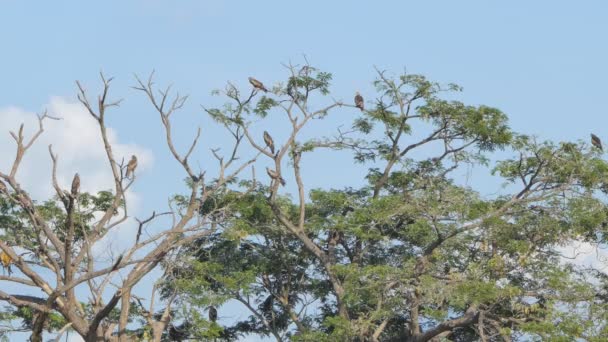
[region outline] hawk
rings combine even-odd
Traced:
[[[591,134],[591,141],[592,145],[599,149],[601,151],[603,151],[603,149],[601,141],[599,137],[592,133]]]
[[[126,176],[128,178],[130,178],[133,173],[134,175],[134,172],[136,168],[138,163],[137,158],[134,154],[131,158],[127,165]]]
[[[265,92],[269,92],[268,91],[263,84],[263,83],[252,77],[249,77],[248,79],[251,84],[255,89],[259,89]]]
[[[8,191],[5,183],[1,180],[0,181],[0,193],[4,192],[7,193]]]
[[[80,185],[80,178],[78,173],[77,172],[74,176],[71,187],[71,195],[74,197],[76,197],[79,191]]]
[[[0,261],[3,267],[3,268],[7,269],[9,275],[13,274],[12,273],[11,267],[12,261],[13,261],[11,257],[3,251],[1,251],[0,254]]]
[[[272,170],[266,167],[267,173],[273,180],[278,180],[281,184],[281,185],[285,186],[286,183],[284,179],[274,170]]]
[[[217,309],[213,306],[210,306],[208,310],[208,314],[209,318],[210,321],[215,322],[217,321],[218,315]]]
[[[274,142],[272,138],[268,132],[266,131],[264,131],[263,137],[266,144],[270,149],[272,154],[276,153],[275,152]]]
[[[355,99],[354,97],[355,105],[355,106],[361,110],[362,111],[364,111],[364,100],[362,96],[361,96],[359,92],[356,92]]]

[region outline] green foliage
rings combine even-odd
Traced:
[[[31,264],[37,263],[40,258],[40,240],[31,225],[28,214],[14,202],[5,196],[0,195],[0,227],[9,229],[0,229],[0,239],[11,246],[16,246],[21,256],[29,259]],[[74,249],[81,249],[84,242],[84,234],[90,233],[97,214],[105,212],[114,200],[113,194],[108,191],[100,191],[95,195],[87,193],[80,193],[73,212],[74,234],[71,244]],[[37,211],[45,222],[61,241],[65,243],[67,228],[67,218],[66,209],[59,199],[52,199],[39,204],[35,203]],[[6,307],[0,314],[0,321],[8,324],[12,321],[20,321],[23,329],[32,329],[34,316],[38,314],[30,308],[25,307]],[[44,328],[50,332],[58,331],[69,322],[57,312],[51,312],[45,319]],[[108,318],[114,321],[118,320],[119,311],[115,308]],[[52,246],[48,243],[45,247],[52,250]],[[83,307],[87,309],[87,304],[82,303]],[[91,320],[93,315],[90,311]]]
[[[253,112],[263,118],[267,116],[269,110],[278,105],[278,103],[273,99],[269,97],[264,96],[260,98],[260,99],[257,103],[255,108]]]
[[[287,226],[284,221],[297,225],[301,218],[299,203],[288,196],[266,196],[271,188],[237,186],[203,202],[200,214],[209,216],[221,207],[222,216],[212,216],[222,224],[218,232],[189,246],[170,286],[178,287],[194,310],[204,311],[205,307],[236,299],[251,313],[249,317],[224,328],[224,332],[286,337],[294,341],[367,341],[379,327],[382,341],[407,341],[420,334],[416,327],[423,324],[426,331],[476,312],[473,319],[459,327],[450,328],[450,338],[461,341],[478,339],[478,321],[483,313],[485,334],[495,340],[537,340],[560,341],[579,339],[598,341],[606,335],[608,294],[600,301],[594,298],[598,283],[584,270],[562,263],[558,251],[573,241],[602,242],[606,239],[608,212],[604,200],[596,194],[608,188],[608,164],[594,151],[588,151],[583,143],[551,143],[511,132],[505,112],[488,106],[472,106],[443,98],[444,93],[462,91],[456,84],[441,85],[418,75],[405,74],[392,78],[382,71],[374,84],[378,92],[375,105],[351,120],[355,136],[334,141],[327,137],[292,143],[292,152],[314,152],[319,145],[351,149],[355,161],[367,168],[366,185],[342,189],[310,189],[304,204],[303,231]],[[280,106],[309,104],[313,94],[328,95],[331,76],[310,67],[290,74],[286,86],[251,103],[240,100],[210,114],[240,128],[252,123],[234,120],[252,111],[263,118]],[[490,197],[462,184],[452,174],[463,167],[487,166],[507,183],[507,195]],[[506,150],[513,156],[490,164],[495,150]],[[416,155],[410,152],[428,145],[433,146]],[[213,334],[213,329],[202,322],[199,326]]]
[[[605,196],[608,192],[608,165],[597,150],[591,150],[582,142],[552,142],[512,132],[505,112],[486,105],[471,106],[454,99],[462,89],[454,84],[442,85],[419,75],[405,74],[392,77],[381,71],[374,83],[376,94],[363,94],[373,104],[356,116],[345,116],[353,130],[334,137],[299,137],[300,129],[343,107],[350,114],[354,105],[336,100],[328,106],[332,75],[307,65],[301,69],[290,67],[288,78],[265,94],[252,90],[243,93],[231,83],[221,92],[230,102],[221,107],[204,109],[210,117],[239,141],[259,141],[249,135],[249,129],[277,113],[287,117],[290,137],[287,144],[275,143],[290,150],[288,154],[278,154],[265,161],[280,164],[283,176],[300,169],[300,157],[304,152],[313,159],[320,147],[350,151],[364,178],[345,188],[309,188],[306,179],[294,182],[301,196],[286,195],[261,177],[252,182],[234,180],[218,189],[219,180],[208,181],[202,194],[198,214],[209,233],[180,248],[177,260],[165,266],[166,276],[161,283],[163,300],[178,294],[172,321],[163,338],[167,340],[235,341],[252,334],[281,340],[304,341],[427,341],[432,340],[477,341],[484,335],[488,341],[604,341],[608,335],[608,276],[602,272],[565,263],[560,253],[573,242],[606,243],[608,218]],[[39,243],[29,227],[28,216],[3,194],[0,198],[0,225],[20,229],[0,230],[1,238],[32,253]],[[75,248],[79,248],[97,213],[107,210],[114,196],[109,191],[96,194],[81,194],[73,220],[76,227]],[[44,221],[65,240],[67,217],[58,200],[37,204]],[[486,167],[505,184],[499,196],[476,179],[464,182],[460,176],[471,167],[482,173]],[[212,305],[221,312],[227,301],[244,309],[234,320],[212,322],[206,314]],[[141,308],[133,305],[129,322],[140,327],[138,337],[150,331]],[[19,320],[31,325],[32,311],[5,311],[2,320]],[[55,331],[65,323],[63,318],[51,313],[47,328]],[[177,193],[171,202],[182,211],[190,198]],[[111,312],[107,321],[117,321],[118,311]]]

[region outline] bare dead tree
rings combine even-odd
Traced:
[[[172,114],[184,107],[187,97],[178,94],[170,101],[169,87],[156,96],[151,75],[146,84],[137,78],[137,88],[148,97],[159,117],[166,133],[166,143],[171,153],[192,181],[184,210],[150,214],[149,218],[141,219],[134,242],[119,256],[109,263],[93,253],[94,247],[111,232],[120,230],[129,218],[127,191],[138,180],[134,174],[127,178],[125,173],[127,166],[119,161],[108,136],[107,119],[111,109],[119,106],[121,102],[109,100],[109,92],[112,79],[101,74],[102,89],[95,102],[89,99],[88,93],[80,82],[76,82],[78,89],[77,97],[91,119],[97,123],[108,166],[113,178],[112,200],[101,216],[85,228],[78,222],[80,215],[77,195],[67,191],[57,178],[58,156],[49,145],[52,171],[51,182],[65,215],[65,231],[61,234],[46,221],[41,210],[18,181],[18,172],[25,155],[43,132],[45,119],[56,119],[45,113],[39,116],[39,129],[29,140],[25,138],[22,124],[17,133],[9,132],[16,142],[16,157],[8,173],[0,172],[0,179],[8,185],[1,195],[23,211],[32,230],[27,232],[35,243],[20,246],[17,242],[0,241],[0,250],[9,256],[16,271],[11,275],[1,277],[0,281],[25,285],[42,291],[43,296],[26,296],[0,291],[0,299],[15,307],[26,307],[35,312],[31,341],[42,341],[42,332],[51,313],[59,313],[67,322],[60,334],[70,327],[87,341],[115,340],[126,341],[131,339],[127,328],[133,296],[132,289],[171,253],[183,245],[212,233],[214,229],[210,217],[199,215],[199,208],[214,192],[220,190],[254,162],[256,157],[237,163],[241,133],[236,134],[232,153],[227,161],[215,154],[219,159],[219,178],[212,187],[205,187],[205,172],[194,172],[189,160],[196,149],[201,133],[200,127],[186,153],[179,152],[174,144],[171,125]],[[165,302],[165,312],[159,321],[146,317],[152,328],[154,341],[159,341],[170,320],[169,314],[174,297]],[[143,234],[147,225],[166,215],[171,215],[172,220],[153,234]],[[88,287],[88,298],[77,295],[76,288]],[[110,313],[119,310],[118,322],[109,319]],[[153,292],[149,311],[154,309],[154,296]],[[5,227],[9,231],[18,227]]]

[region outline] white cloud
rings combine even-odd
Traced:
[[[45,200],[54,194],[51,183],[51,161],[48,151],[48,145],[52,143],[54,152],[59,155],[58,174],[58,183],[64,188],[68,188],[75,172],[80,173],[82,190],[90,192],[113,188],[113,182],[97,123],[86,111],[84,107],[78,103],[69,102],[62,98],[53,97],[47,107],[50,114],[62,120],[44,120],[45,131],[26,155],[17,175],[18,182],[37,200]],[[15,143],[8,130],[17,132],[21,123],[25,123],[24,130],[26,139],[32,136],[38,129],[37,114],[15,107],[0,109],[0,149],[2,157],[0,161],[0,170],[8,173],[14,159],[15,151]],[[123,157],[127,162],[132,153],[138,156],[138,171],[141,172],[150,167],[153,162],[153,155],[149,150],[132,143],[120,143],[116,131],[108,127],[108,138],[112,145],[115,156],[119,162]],[[138,203],[136,193],[131,196]]]
[[[98,124],[80,103],[70,102],[62,98],[53,97],[47,105],[49,114],[62,119],[60,120],[44,120],[44,131],[25,156],[16,177],[21,186],[37,201],[44,201],[55,195],[51,182],[52,164],[47,145],[52,144],[54,153],[58,155],[57,177],[60,186],[65,189],[69,189],[74,173],[80,173],[82,191],[95,193],[100,190],[113,190],[113,178],[101,137]],[[0,172],[9,173],[15,154],[15,142],[8,131],[18,132],[20,126],[23,122],[26,141],[38,130],[38,119],[36,114],[16,107],[0,108]],[[151,151],[136,144],[120,142],[116,131],[108,127],[108,138],[112,146],[115,157],[119,162],[123,157],[127,162],[133,153],[138,156],[138,175],[152,166],[153,156]],[[131,218],[105,240],[94,247],[100,255],[107,251],[108,243],[117,240],[121,241],[123,234],[131,234],[136,228],[136,222]],[[130,217],[134,217],[141,208],[141,196],[130,188],[126,194]]]

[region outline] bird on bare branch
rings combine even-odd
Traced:
[[[603,151],[603,149],[601,141],[599,137],[592,133],[591,134],[591,141],[592,145],[599,149],[601,151]]]
[[[78,173],[77,172],[74,176],[71,187],[71,193],[72,197],[76,197],[79,191],[80,187],[80,178]]]
[[[8,193],[8,190],[6,185],[1,179],[0,181],[0,193]]]
[[[274,142],[272,138],[268,132],[266,131],[265,130],[263,135],[264,141],[271,151],[271,152],[274,156],[275,151]]]
[[[364,111],[364,100],[362,96],[361,96],[359,92],[356,92],[355,99],[354,97],[355,105],[355,106],[361,110],[362,111]]]
[[[274,170],[272,170],[266,167],[267,173],[273,180],[278,180],[281,184],[281,185],[285,186],[286,183],[284,179]]]
[[[116,271],[119,267],[122,261],[123,257],[122,253],[117,259],[115,263],[113,265],[111,271]]]
[[[248,79],[252,86],[257,89],[261,90],[265,92],[269,92],[268,91],[263,84],[263,83],[252,77],[249,77]]]
[[[137,157],[134,155],[133,154],[130,160],[127,165],[126,177],[129,178],[133,175],[138,163]]]

